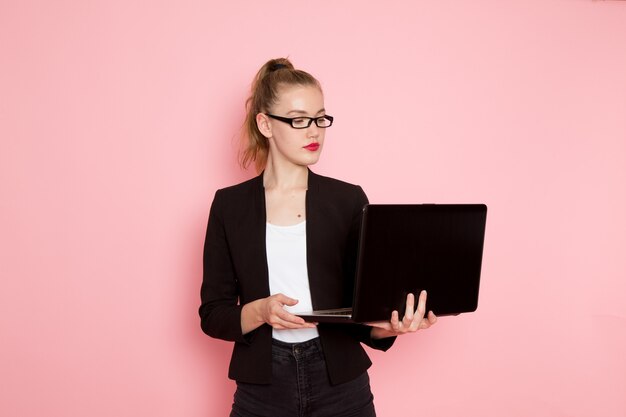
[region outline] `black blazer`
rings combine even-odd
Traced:
[[[229,378],[243,382],[265,384],[271,383],[271,326],[265,324],[244,336],[241,329],[240,315],[243,304],[270,296],[266,250],[266,212],[262,174],[249,181],[217,191],[210,210],[204,250],[204,266],[200,308],[201,328],[209,336],[235,342],[229,370]],[[309,172],[306,199],[306,232],[307,264],[313,309],[348,307],[352,305],[353,287],[360,221],[367,198],[361,187]],[[330,379],[333,384],[349,381],[363,373],[372,364],[360,342],[381,350],[388,350],[396,338],[373,340],[370,336],[370,327],[363,325],[319,324],[318,329]]]

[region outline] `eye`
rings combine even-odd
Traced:
[[[308,119],[306,118],[296,118],[292,119],[292,125],[296,127],[306,126],[308,123]]]
[[[316,119],[316,124],[317,122],[318,126],[326,126],[330,125],[330,119],[329,119],[325,116],[321,116]]]

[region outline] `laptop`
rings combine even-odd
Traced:
[[[360,323],[389,320],[393,310],[398,310],[401,320],[405,311],[407,294],[413,293],[417,299],[422,289],[427,291],[426,311],[432,310],[437,316],[456,315],[477,310],[487,209],[485,204],[366,204],[363,211],[352,306],[334,309],[300,313],[296,314],[309,322]]]

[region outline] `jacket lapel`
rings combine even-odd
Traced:
[[[250,238],[256,240],[254,243],[256,248],[258,248],[257,256],[253,257],[256,264],[255,269],[258,273],[259,279],[260,298],[267,297],[270,295],[269,280],[266,246],[266,212],[265,193],[263,183],[263,171],[261,174],[255,178],[254,197],[254,206],[252,210],[255,214],[251,232],[250,233]]]
[[[306,256],[309,285],[311,292],[313,310],[318,309],[317,303],[316,290],[322,288],[320,280],[319,261],[321,254],[317,253],[317,249],[323,247],[323,243],[321,240],[320,227],[324,225],[320,208],[319,177],[309,169],[308,176],[308,187],[305,200],[306,218],[306,244],[307,252]]]

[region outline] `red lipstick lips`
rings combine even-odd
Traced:
[[[319,149],[319,143],[314,142],[304,147],[306,149],[310,151],[315,151]]]

